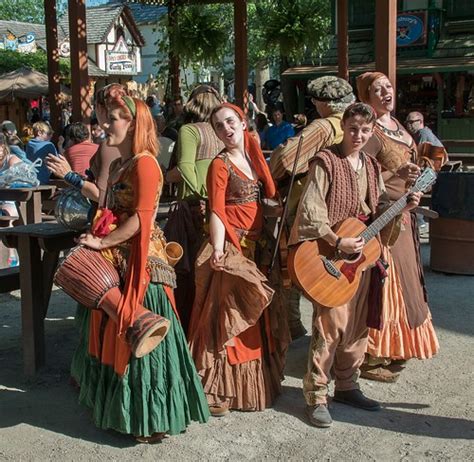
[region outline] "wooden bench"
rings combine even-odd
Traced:
[[[73,231],[67,229],[57,223],[39,223],[22,226],[0,229],[0,238],[7,247],[17,249],[20,263],[19,269],[15,268],[10,272],[6,271],[6,280],[12,287],[17,288],[15,272],[18,271],[19,281],[19,287],[21,291],[22,335],[24,370],[25,374],[29,376],[34,375],[39,367],[44,364],[45,358],[44,331],[44,320],[48,308],[53,282],[53,276],[57,265],[60,252],[75,246],[74,237],[78,234]]]

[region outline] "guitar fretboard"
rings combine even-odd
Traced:
[[[403,210],[407,203],[407,197],[410,193],[414,192],[418,192],[420,189],[415,186],[409,191],[400,198],[386,211],[370,224],[359,236],[363,238],[366,243],[374,237],[394,218]]]

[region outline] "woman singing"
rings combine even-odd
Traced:
[[[244,116],[241,110],[232,104],[225,103],[214,109],[211,116],[211,122],[218,137],[225,145],[224,150],[212,161],[207,178],[210,213],[210,242],[202,248],[196,264],[196,295],[189,331],[189,341],[198,372],[201,377],[212,415],[219,416],[227,414],[230,409],[253,411],[262,410],[271,405],[280,391],[285,352],[289,339],[286,315],[266,278],[256,266],[263,266],[264,243],[262,237],[263,219],[261,203],[262,194],[272,198],[277,192],[257,140],[248,133]]]
[[[439,345],[432,323],[430,311],[428,306],[421,259],[415,212],[404,212],[400,223],[400,229],[395,230],[387,237],[388,243],[383,252],[388,264],[388,277],[383,289],[382,326],[380,330],[370,329],[368,343],[368,363],[364,368],[362,376],[376,380],[390,382],[397,379],[405,361],[411,358],[425,359],[430,358],[438,352]],[[374,134],[366,146],[366,151],[377,159],[382,167],[382,176],[391,201],[398,200],[406,191],[407,187],[414,182],[419,174],[419,168],[416,164],[416,146],[410,135],[390,113],[394,108],[394,92],[390,80],[381,72],[368,72],[358,77],[357,86],[359,99],[373,107],[377,114]]]

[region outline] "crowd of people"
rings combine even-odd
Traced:
[[[185,104],[181,98],[171,102],[166,118],[156,98],[136,99],[117,83],[98,90],[91,129],[80,121],[68,125],[56,147],[51,141],[51,127],[42,121],[33,124],[32,139],[15,144],[15,125],[4,121],[0,138],[0,170],[24,159],[44,159],[37,177],[45,184],[53,173],[98,205],[90,228],[77,239],[78,249],[87,249],[99,264],[93,282],[77,279],[78,292],[89,293],[91,285],[104,284],[91,307],[78,300],[79,342],[72,361],[71,376],[78,389],[80,403],[90,408],[96,426],[134,436],[138,442],[152,443],[184,431],[191,421],[206,422],[210,416],[222,417],[233,411],[261,411],[272,405],[280,393],[289,342],[307,333],[301,322],[299,287],[283,287],[279,264],[272,266],[274,231],[264,213],[264,202],[272,198],[288,205],[287,229],[290,247],[318,239],[341,256],[361,253],[366,243],[362,237],[338,235],[337,223],[353,217],[367,224],[405,194],[419,176],[416,143],[433,139],[420,113],[409,113],[406,130],[392,114],[395,96],[389,79],[379,72],[368,72],[357,78],[357,98],[349,82],[332,76],[310,81],[307,91],[319,117],[309,123],[302,113],[291,123],[284,120],[283,105],[271,108],[272,126],[251,98],[253,119],[207,84],[196,87]],[[422,193],[409,193],[404,210],[377,235],[382,251],[376,265],[363,273],[355,295],[346,303],[331,309],[313,300],[313,323],[303,390],[309,424],[326,428],[333,424],[328,405],[330,380],[335,379],[334,401],[371,411],[379,410],[381,404],[365,396],[359,386],[358,377],[387,382],[396,381],[410,359],[430,359],[439,349],[429,309],[420,256],[416,212]],[[176,185],[176,200],[163,231],[155,220],[164,186]],[[110,264],[120,283],[107,287],[106,282]],[[70,266],[81,265],[79,258],[69,259]],[[176,246],[184,251],[176,257]],[[143,345],[152,345],[142,354]]]

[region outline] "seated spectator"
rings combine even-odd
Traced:
[[[21,161],[20,159],[10,152],[6,136],[2,133],[0,133],[0,172],[4,172]],[[11,201],[0,201],[0,215],[7,216],[17,216],[18,213],[15,202]],[[9,247],[7,265],[11,267],[18,265],[18,257],[15,249]],[[9,227],[12,227],[12,221],[9,221]]]
[[[67,136],[68,142],[64,154],[73,171],[85,177],[85,172],[89,167],[91,158],[98,150],[98,144],[92,143],[90,140],[90,133],[88,128],[83,122],[77,122],[69,125],[67,131]]]
[[[428,142],[434,146],[444,147],[442,143],[436,136],[429,127],[424,126],[424,119],[423,115],[419,112],[410,112],[407,116],[405,123],[407,130],[413,137],[417,145]]]
[[[91,121],[91,128],[92,142],[96,144],[100,144],[104,141],[106,140],[106,136],[105,132],[101,126],[100,125],[97,118],[93,118]]]
[[[161,114],[162,110],[158,100],[156,96],[155,95],[151,95],[146,98],[146,103],[150,110],[154,118]]]
[[[4,120],[1,125],[1,129],[7,140],[11,137],[17,138],[18,140],[17,146],[18,144],[20,148],[22,150],[24,149],[24,145],[20,139],[21,138],[18,138],[16,125],[11,121],[7,120]]]
[[[25,123],[22,128],[21,132],[22,136],[21,139],[24,146],[34,137],[32,126],[31,124],[27,123]]]
[[[41,184],[48,184],[51,173],[46,166],[44,162],[45,157],[49,154],[58,155],[56,148],[50,140],[53,134],[51,127],[47,123],[39,121],[33,124],[33,130],[34,138],[27,143],[26,150],[26,154],[29,161],[34,162],[38,159],[42,159],[43,163],[38,169],[38,179]]]
[[[7,140],[9,147],[11,153],[16,156],[23,161],[27,159],[25,151],[23,149],[23,144],[20,139],[17,135],[11,135],[7,137]]]
[[[265,147],[268,149],[273,150],[280,145],[286,142],[287,139],[291,137],[295,134],[293,126],[289,123],[284,120],[284,112],[282,107],[279,105],[273,108],[271,112],[271,117],[274,123],[268,130],[266,135],[265,142]]]

